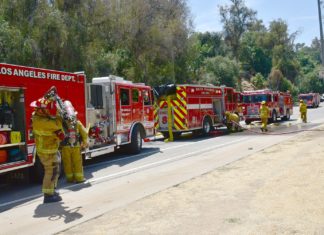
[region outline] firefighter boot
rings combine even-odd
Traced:
[[[51,203],[58,202],[62,200],[62,197],[56,193],[55,195],[55,193],[52,195],[44,194],[44,199],[43,203]]]

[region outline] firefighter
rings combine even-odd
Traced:
[[[261,127],[261,131],[264,132],[264,131],[266,132],[268,131],[267,126],[269,114],[269,110],[267,106],[265,101],[262,101],[261,103],[260,112],[261,124],[262,122]]]
[[[47,99],[43,97],[33,102],[29,105],[35,109],[32,115],[32,120],[33,134],[35,138],[36,152],[38,156],[40,161],[44,168],[44,176],[43,180],[42,191],[44,194],[44,203],[58,202],[62,200],[61,196],[55,190],[60,172],[60,159],[58,151],[60,142],[64,139],[64,134],[62,124],[62,120],[57,114],[56,100]]]
[[[300,115],[300,116],[303,122],[306,123],[307,121],[307,107],[303,100],[301,98],[299,107]]]
[[[228,111],[225,112],[226,121],[226,125],[229,131],[235,132],[236,131],[240,131],[240,128],[239,123],[240,119],[238,115],[235,113],[231,113]]]
[[[77,113],[72,105],[70,101],[66,100],[64,103],[64,107],[66,108],[67,118],[63,120],[63,125],[66,132],[66,138],[62,142],[62,157],[65,176],[67,181],[71,183],[73,182],[77,183],[81,183],[85,181],[83,171],[82,159],[81,152],[81,148],[86,148],[88,145],[88,132],[79,120],[77,120]]]

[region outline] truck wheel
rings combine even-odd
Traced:
[[[276,111],[273,111],[272,114],[271,118],[271,122],[274,123],[277,121],[277,116]]]
[[[208,135],[212,129],[212,127],[211,120],[209,118],[205,118],[203,122],[203,126],[202,130],[204,135]]]
[[[245,122],[247,125],[251,124],[251,121],[249,120],[245,120]]]
[[[128,152],[131,154],[136,154],[140,153],[142,146],[142,139],[140,131],[138,125],[136,125],[133,130],[132,134],[131,135],[131,143],[127,145],[128,149]]]
[[[286,112],[286,116],[285,120],[290,120],[290,112],[289,108]]]

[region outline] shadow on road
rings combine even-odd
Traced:
[[[0,212],[5,211],[38,198],[42,198],[44,196],[41,192],[41,184],[36,184],[32,182],[29,183],[25,182],[18,183],[17,181],[11,182],[0,182],[0,192],[1,190],[0,199]],[[160,149],[152,147],[153,148],[143,148],[142,153],[135,155],[120,154],[120,152],[112,153],[84,161],[84,174],[86,181],[90,180],[94,177],[93,173],[109,167],[117,165],[119,166],[123,166],[131,163],[145,158],[160,151]],[[58,183],[58,190],[63,189],[67,189],[71,191],[77,191],[81,190],[85,188],[91,187],[91,183],[86,182],[77,184],[67,183],[63,176]]]
[[[42,218],[47,217],[49,221],[53,221],[64,220],[64,223],[69,223],[79,219],[83,217],[83,216],[79,211],[82,207],[70,208],[66,206],[62,206],[65,204],[62,202],[59,203],[43,204],[38,205],[34,213],[34,218]]]

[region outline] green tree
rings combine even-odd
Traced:
[[[239,75],[239,66],[235,61],[228,58],[228,57],[217,56],[215,57],[206,59],[205,62],[203,77],[199,82],[202,83],[209,83],[215,85],[224,85],[232,87],[236,87],[237,83],[237,79]]]
[[[3,20],[0,20],[0,61],[6,62],[9,63],[18,63],[23,59],[21,53],[24,47],[23,39],[20,31],[19,30],[9,26],[9,23]]]
[[[260,42],[264,36],[264,32],[255,32],[251,31],[243,34],[241,45],[240,54],[239,58],[244,70],[249,72],[248,73],[252,75],[260,72],[263,76],[267,76],[271,70],[272,64],[272,59],[269,52]]]
[[[282,72],[283,76],[290,80],[290,81],[294,83],[297,76],[298,76],[300,68],[297,60],[296,59],[296,55],[294,49],[294,42],[297,32],[289,35],[288,31],[288,27],[287,23],[280,19],[270,22],[269,30],[268,34],[264,37],[264,47],[271,51],[272,63],[272,67],[276,67]]]
[[[263,89],[265,86],[265,79],[261,73],[257,73],[256,75],[251,78],[251,81],[254,86],[258,89]]]
[[[299,88],[302,93],[316,92],[320,93],[324,93],[324,81],[318,77],[318,73],[320,68],[320,66],[319,66],[311,72],[305,75],[301,80]]]
[[[268,83],[269,87],[273,90],[279,90],[280,87],[283,81],[284,77],[282,73],[279,69],[275,68],[272,68],[271,73],[269,75],[268,79]]]
[[[241,38],[244,32],[247,32],[248,28],[252,26],[255,20],[256,12],[246,6],[244,0],[230,0],[231,4],[229,7],[228,5],[220,6],[219,8],[221,19],[222,24],[223,22],[223,27],[225,36],[225,40],[231,48],[234,58],[238,61],[239,57],[240,43]]]

